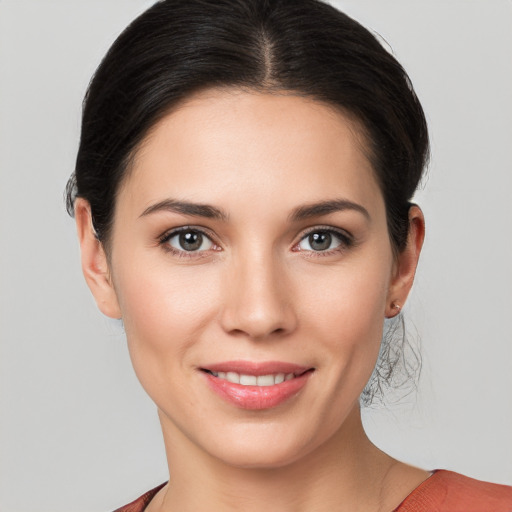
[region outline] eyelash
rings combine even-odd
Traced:
[[[160,246],[166,251],[180,258],[198,258],[207,257],[211,250],[219,252],[220,248],[214,241],[212,235],[203,229],[191,226],[183,226],[164,233],[158,240]],[[353,237],[346,231],[328,226],[314,226],[305,232],[297,243],[291,248],[295,252],[307,252],[309,257],[324,257],[343,252],[353,246],[355,242]],[[192,232],[197,233],[207,238],[213,244],[214,249],[199,251],[191,251],[179,250],[168,244],[169,240],[178,235],[187,232]],[[323,251],[305,250],[298,248],[299,244],[306,239],[313,233],[324,233],[332,235],[339,240],[340,245],[332,249]]]
[[[315,250],[308,251],[308,257],[326,257],[341,253],[354,246],[355,241],[352,235],[343,230],[334,228],[330,226],[323,226],[315,226],[306,231],[301,237],[299,241],[293,246],[292,250],[299,252],[307,252],[298,248],[299,244],[306,239],[313,233],[323,233],[332,235],[339,240],[340,244],[333,249],[322,251],[313,251]]]
[[[198,258],[207,257],[210,251],[191,251],[179,250],[171,246],[168,242],[174,237],[181,233],[192,232],[200,234],[209,240],[215,248],[214,251],[217,251],[221,248],[213,241],[213,237],[206,231],[204,229],[191,226],[183,226],[164,233],[159,239],[159,245],[167,252],[179,258]]]

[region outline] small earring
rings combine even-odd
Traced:
[[[393,301],[391,304],[391,308],[397,311],[394,311],[386,317],[388,318],[392,318],[396,316],[400,313],[401,309],[401,307],[397,302]]]

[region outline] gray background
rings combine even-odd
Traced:
[[[92,512],[113,509],[166,478],[166,464],[155,409],[134,378],[120,326],[100,316],[81,276],[74,225],[64,212],[62,191],[73,166],[77,145],[81,102],[87,83],[105,51],[125,25],[152,2],[148,0],[0,0],[0,511],[5,512]],[[512,484],[512,340],[510,325],[512,310],[512,174],[511,170],[512,112],[512,3],[507,0],[348,0],[335,3],[357,19],[383,36],[410,74],[427,113],[433,141],[433,156],[429,179],[417,198],[427,217],[427,238],[415,289],[405,311],[409,327],[421,338],[424,370],[418,393],[393,406],[363,412],[368,432],[376,444],[398,458],[428,468],[450,468],[481,479]]]

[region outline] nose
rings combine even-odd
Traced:
[[[297,317],[292,299],[293,293],[290,281],[280,263],[270,253],[266,258],[260,257],[245,259],[228,268],[229,276],[224,285],[224,302],[221,315],[221,321],[223,329],[230,334],[248,337],[252,339],[266,339],[273,336],[283,336],[292,332],[297,327]]]

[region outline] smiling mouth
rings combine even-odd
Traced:
[[[280,362],[272,362],[256,363],[245,361],[232,361],[223,363],[213,364],[208,367],[199,368],[206,378],[207,383],[212,391],[231,404],[238,408],[255,410],[270,409],[286,402],[296,395],[307,383],[315,368]]]
[[[258,386],[265,387],[272,386],[283,383],[283,382],[292,380],[300,376],[309,371],[313,371],[313,368],[302,372],[292,373],[279,373],[263,375],[257,375],[243,374],[231,371],[225,372],[219,371],[219,372],[203,369],[203,371],[215,377],[229,382],[234,384],[238,384],[244,386]]]

